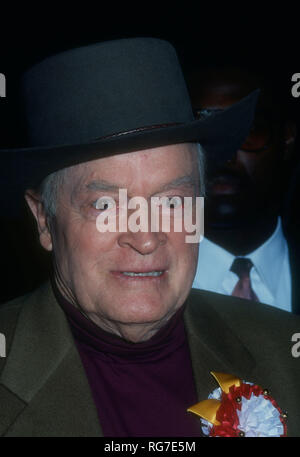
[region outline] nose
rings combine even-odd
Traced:
[[[135,233],[130,231],[119,234],[118,241],[119,246],[124,248],[125,247],[134,249],[137,252],[143,255],[147,255],[155,252],[158,247],[166,244],[167,239],[167,235],[162,232],[150,232],[152,231],[145,232],[139,231]]]

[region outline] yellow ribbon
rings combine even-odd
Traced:
[[[235,376],[230,374],[221,373],[215,372],[211,372],[211,375],[214,377],[224,393],[228,394],[229,392],[230,387],[235,386],[239,388],[241,384],[241,380]]]
[[[219,408],[221,402],[219,400],[213,399],[209,399],[200,402],[194,405],[187,409],[188,412],[191,412],[202,418],[206,420],[214,425],[220,425],[220,422],[216,419],[216,415]]]
[[[220,400],[213,399],[209,399],[197,403],[188,408],[187,411],[195,414],[206,420],[214,425],[220,425],[220,422],[216,418],[217,412],[220,406],[221,402]],[[241,380],[238,378],[230,374],[221,373],[217,372],[211,372],[211,374],[216,380],[223,392],[228,393],[231,386],[239,387],[241,384]]]

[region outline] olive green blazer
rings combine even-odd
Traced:
[[[33,293],[13,301],[0,307],[0,332],[6,336],[6,358],[0,358],[0,436],[37,437],[51,437],[103,436],[86,375],[64,313],[54,297],[50,283],[46,283]],[[288,413],[288,436],[300,436],[300,358],[292,357],[292,335],[300,331],[300,318],[272,307],[204,291],[191,290],[184,317],[199,401],[204,400],[217,385],[209,371],[230,373],[268,389],[281,408]]]

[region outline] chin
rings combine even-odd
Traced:
[[[205,223],[207,228],[223,230],[224,229],[236,229],[245,225],[249,223],[249,219],[245,214],[244,210],[240,208],[234,207],[231,205],[226,205],[224,204],[219,207],[215,208],[211,208],[206,217]]]
[[[169,314],[170,310],[165,304],[165,302],[157,301],[153,300],[139,300],[134,303],[131,301],[127,303],[123,302],[121,306],[118,308],[114,314],[114,320],[124,323],[134,323],[138,324],[146,323],[157,322],[165,318],[165,316]]]

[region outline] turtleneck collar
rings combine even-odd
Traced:
[[[172,352],[176,351],[185,341],[185,332],[184,328],[183,315],[185,304],[173,315],[161,329],[147,341],[136,343],[130,342],[118,336],[108,332],[99,327],[63,296],[59,290],[54,279],[52,278],[52,286],[57,300],[64,311],[71,327],[72,332],[76,341],[85,346],[86,350],[95,351],[100,355],[111,361],[116,360],[120,363],[127,363],[134,362],[134,363],[158,360],[168,356]]]

